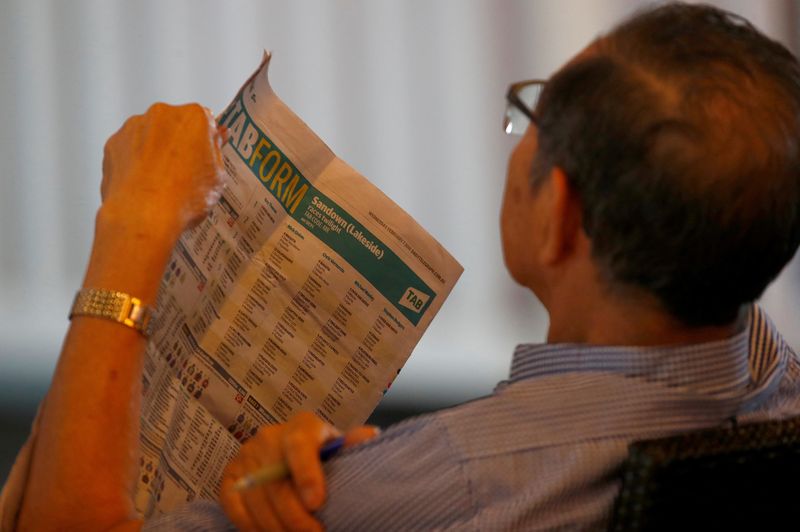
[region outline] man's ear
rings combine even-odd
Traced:
[[[548,194],[548,218],[545,228],[543,243],[540,249],[540,261],[546,265],[555,265],[570,257],[575,250],[577,242],[582,226],[582,216],[580,200],[571,185],[565,173],[561,168],[554,166],[550,173],[550,180]]]

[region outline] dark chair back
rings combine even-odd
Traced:
[[[688,530],[800,530],[800,417],[786,420],[726,427],[701,431],[659,439],[634,442],[629,448],[629,454],[622,471],[622,488],[616,500],[609,531],[666,530],[682,532]]]

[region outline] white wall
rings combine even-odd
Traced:
[[[270,79],[279,94],[343,158],[369,178],[428,228],[466,267],[463,278],[396,383],[390,397],[450,401],[486,393],[505,374],[512,349],[516,342],[543,339],[546,319],[534,298],[508,280],[502,264],[497,224],[506,160],[514,141],[500,132],[505,88],[513,80],[547,76],[605,28],[643,3],[618,0],[558,0],[533,2],[493,0],[366,0],[222,1],[200,0],[74,1],[0,0],[0,315],[0,382],[47,379],[56,358],[71,298],[80,281],[91,238],[104,140],[131,114],[143,112],[152,101],[197,101],[220,111],[259,61],[263,47],[274,50]],[[768,294],[767,305],[797,347],[800,343],[799,267],[795,265]],[[719,2],[747,16],[768,33],[786,41],[795,22],[788,1]]]

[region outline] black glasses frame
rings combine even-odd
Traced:
[[[546,80],[534,79],[530,80],[525,80],[514,83],[509,86],[506,96],[507,101],[525,115],[530,121],[538,126],[538,119],[533,109],[528,108],[519,96],[519,92],[525,87],[533,85],[538,85],[542,87],[546,84]]]

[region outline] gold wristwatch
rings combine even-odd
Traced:
[[[69,316],[70,320],[75,316],[89,316],[107,319],[114,321],[134,329],[146,337],[149,336],[149,330],[153,313],[152,307],[142,304],[141,300],[126,293],[112,290],[92,288],[83,288],[77,292]]]

